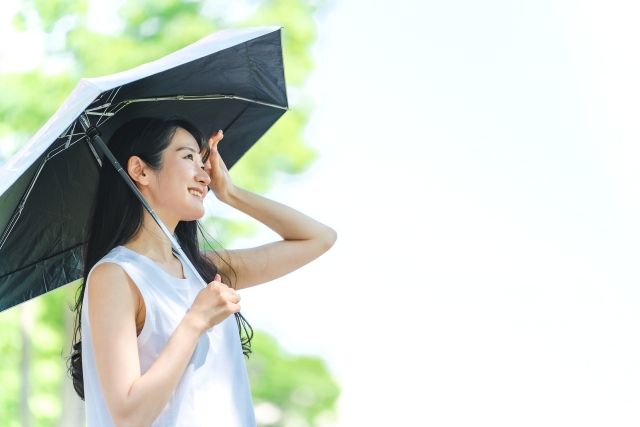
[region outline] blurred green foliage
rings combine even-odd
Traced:
[[[242,19],[226,16],[222,3],[208,0],[142,0],[126,3],[119,9],[113,31],[102,32],[92,29],[89,24],[90,1],[85,0],[22,0],[12,21],[16,31],[29,31],[41,34],[46,43],[46,52],[41,66],[34,70],[0,73],[0,142],[15,145],[6,156],[12,154],[47,121],[72,90],[81,77],[93,77],[118,72],[161,57],[221,28],[266,25],[283,26],[283,46],[288,92],[298,94],[313,65],[309,52],[316,35],[312,15],[323,3],[300,0],[272,0],[243,3],[250,12]],[[78,285],[78,281],[0,314],[0,421],[3,426],[58,426],[69,402],[60,398],[67,374],[65,358],[69,355],[72,320],[69,316]],[[279,426],[294,418],[298,424],[313,426],[322,417],[332,413],[340,389],[319,358],[289,356],[266,334],[257,331],[252,358],[248,362],[255,402],[259,405],[265,403],[278,408],[280,415],[265,425]],[[296,174],[304,171],[315,158],[315,152],[303,143],[302,132],[311,110],[311,103],[303,97],[297,97],[295,104],[243,158],[231,171],[235,184],[252,191],[262,193],[269,189],[278,173]],[[226,247],[237,237],[252,234],[256,229],[255,224],[214,217],[201,221],[218,243]],[[28,402],[29,415],[21,414],[22,374],[29,377]],[[25,317],[34,324],[28,331],[29,340],[24,344],[21,333],[25,329]],[[23,360],[23,351],[30,350],[29,360]]]
[[[0,323],[3,332],[0,338],[0,379],[2,391],[0,395],[0,420],[13,420],[15,426],[18,426],[18,421],[17,414],[20,401],[20,379],[21,347],[20,320],[19,312],[14,309],[7,312],[0,314]]]
[[[316,357],[304,356],[293,356],[285,352],[271,336],[258,332],[254,337],[255,346],[258,350],[251,358],[248,363],[248,369],[252,384],[252,389],[254,401],[258,405],[265,402],[274,404],[282,411],[280,419],[271,425],[275,427],[285,426],[287,421],[293,419],[303,419],[310,425],[314,425],[315,421],[326,414],[330,416],[339,393],[339,388],[336,382],[327,374],[327,370],[322,360]],[[295,373],[295,381],[291,381],[292,373]]]

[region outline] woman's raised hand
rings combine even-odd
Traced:
[[[219,130],[210,137],[208,141],[210,152],[209,156],[204,165],[205,171],[209,174],[211,181],[209,185],[211,189],[219,200],[223,200],[232,190],[234,186],[227,168],[222,158],[219,154],[217,148],[218,144],[224,137],[222,130]]]
[[[187,315],[191,317],[192,322],[201,333],[221,322],[230,315],[240,311],[240,297],[234,289],[221,282],[220,274],[216,274],[215,279],[199,292],[194,301]]]

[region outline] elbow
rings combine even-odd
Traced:
[[[337,232],[333,229],[331,227],[327,227],[326,231],[323,235],[322,240],[323,244],[323,248],[325,252],[329,250],[335,243],[337,239]]]

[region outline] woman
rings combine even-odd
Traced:
[[[254,426],[255,422],[248,381],[234,313],[240,311],[238,291],[278,278],[308,263],[328,250],[336,240],[335,230],[293,209],[235,186],[216,147],[223,137],[221,130],[206,141],[194,126],[187,121],[141,118],[125,123],[110,137],[109,148],[166,227],[171,231],[208,286],[203,289],[193,275],[173,253],[169,241],[149,214],[109,163],[105,162],[101,169],[93,216],[88,228],[83,280],[76,303],[76,330],[71,370],[76,390],[84,398],[88,426]],[[239,250],[200,252],[197,219],[204,215],[203,199],[209,187],[219,200],[253,217],[279,234],[283,240],[253,248]]]

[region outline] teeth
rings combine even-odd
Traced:
[[[199,198],[201,197],[201,193],[196,190],[189,190],[189,193],[193,195],[198,197]]]

